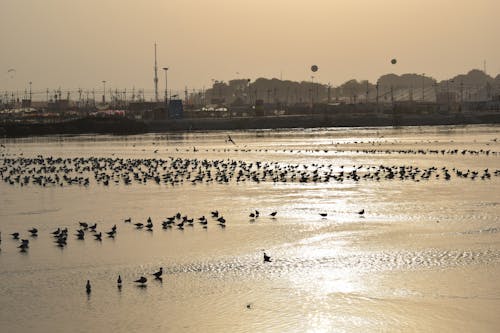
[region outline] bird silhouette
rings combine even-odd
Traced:
[[[90,294],[91,290],[91,285],[89,280],[87,280],[86,286],[86,290],[87,294]]]
[[[139,279],[134,281],[135,283],[139,283],[141,285],[145,285],[147,281],[147,278],[143,276],[142,275]]]
[[[154,273],[151,274],[154,275],[156,279],[161,279],[163,273],[163,269],[164,268],[160,267],[159,271],[158,271]]]

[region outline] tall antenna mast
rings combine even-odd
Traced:
[[[158,71],[157,64],[157,53],[156,42],[154,45],[155,58],[154,69],[154,79],[155,97],[155,101],[157,102],[159,101],[158,96],[158,80],[157,69]]]

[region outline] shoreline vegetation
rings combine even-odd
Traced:
[[[500,110],[478,112],[423,115],[388,114],[380,115],[362,115],[352,116],[329,114],[269,116],[261,117],[205,118],[172,119],[158,120],[137,120],[121,117],[89,117],[60,122],[46,123],[7,122],[0,125],[0,137],[11,138],[50,135],[106,134],[121,135],[129,135],[156,132],[179,131],[242,130],[261,129],[298,128],[347,127],[382,127],[444,125],[491,124],[500,124]]]

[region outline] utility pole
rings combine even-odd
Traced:
[[[32,98],[32,83],[30,80],[29,85],[29,98],[31,104]]]
[[[157,46],[155,42],[154,47],[154,55],[155,59],[154,66],[154,80],[155,98],[155,102],[157,102],[159,101],[158,96],[158,81],[157,70],[158,72],[157,63]]]
[[[311,112],[313,107],[314,105],[314,90],[313,92],[314,86],[314,76],[311,76],[311,87],[310,91],[311,95]]]
[[[422,102],[426,101],[425,100],[425,73],[422,73]]]
[[[461,81],[460,84],[460,97],[462,103],[463,101],[463,81]]]
[[[366,80],[366,104],[368,104],[369,90],[369,82],[370,81]]]

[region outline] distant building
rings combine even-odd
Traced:
[[[168,114],[169,118],[175,119],[179,119],[183,118],[183,111],[184,113],[183,107],[183,103],[181,99],[172,99],[169,101],[168,110]]]
[[[70,105],[70,103],[68,99],[58,99],[56,100],[48,103],[48,110],[51,111],[61,112],[66,111],[69,109]]]
[[[447,92],[438,92],[436,95],[436,101],[438,104],[442,104],[455,103],[457,100],[457,93],[449,91]]]
[[[31,99],[22,99],[22,102],[21,107],[24,108],[30,108],[31,106]]]

